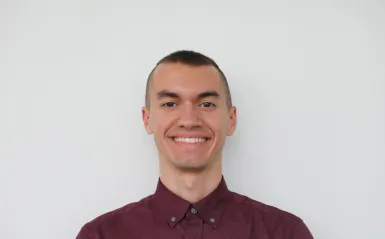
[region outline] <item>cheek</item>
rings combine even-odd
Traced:
[[[158,122],[153,122],[152,126],[151,124],[151,128],[152,128],[154,132],[154,136],[156,137],[160,137],[158,136],[161,135],[164,127],[163,128],[162,122],[156,121]]]
[[[217,137],[222,137],[227,135],[228,126],[229,122],[225,117],[226,116],[219,115],[221,116],[209,117],[208,117],[206,121],[209,126],[214,133],[215,133]]]
[[[152,117],[152,119],[150,122],[151,130],[152,128],[155,137],[158,138],[163,138],[166,132],[170,125],[170,120],[168,116],[161,112],[158,113]]]
[[[165,126],[161,123],[163,122],[156,121],[158,122],[153,122],[152,127],[153,131],[153,135],[155,143],[159,151],[160,150],[162,152],[164,151],[165,143]]]

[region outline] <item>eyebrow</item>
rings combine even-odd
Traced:
[[[163,90],[157,93],[157,99],[168,98],[180,98],[180,97],[177,93],[166,90]]]
[[[220,96],[218,92],[214,91],[206,91],[204,92],[203,92],[198,95],[198,99],[206,98],[209,97],[216,98],[220,98]]]
[[[179,94],[178,93],[167,90],[163,90],[157,93],[157,99],[168,98],[174,98],[179,99],[181,98]],[[216,91],[205,91],[201,93],[197,96],[197,98],[198,100],[204,98],[212,97],[213,98],[220,98],[220,96],[218,92]]]

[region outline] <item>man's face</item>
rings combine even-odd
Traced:
[[[150,105],[150,109],[143,108],[142,113],[144,124],[146,129],[149,134],[154,134],[154,139],[160,155],[160,160],[177,168],[184,171],[199,171],[205,169],[213,163],[221,159],[221,153],[225,142],[226,136],[232,135],[235,129],[236,123],[236,111],[235,107],[229,108],[227,104],[227,97],[224,84],[217,69],[211,66],[190,66],[179,63],[165,63],[159,65],[153,73],[149,91]]]

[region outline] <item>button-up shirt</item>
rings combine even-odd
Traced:
[[[159,180],[155,193],[137,202],[131,203],[123,207],[100,216],[89,222],[82,227],[76,239],[252,239],[313,239],[310,231],[300,218],[292,214],[230,191],[227,187],[223,177],[218,187],[206,197],[198,202],[193,204],[181,198],[170,191]]]

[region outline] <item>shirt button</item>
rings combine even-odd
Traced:
[[[191,212],[194,214],[198,212],[197,211],[195,208],[191,208]]]
[[[210,222],[214,223],[215,221],[215,219],[214,218],[210,218]]]
[[[171,220],[173,222],[177,221],[176,220],[176,217],[171,217],[170,221]]]

